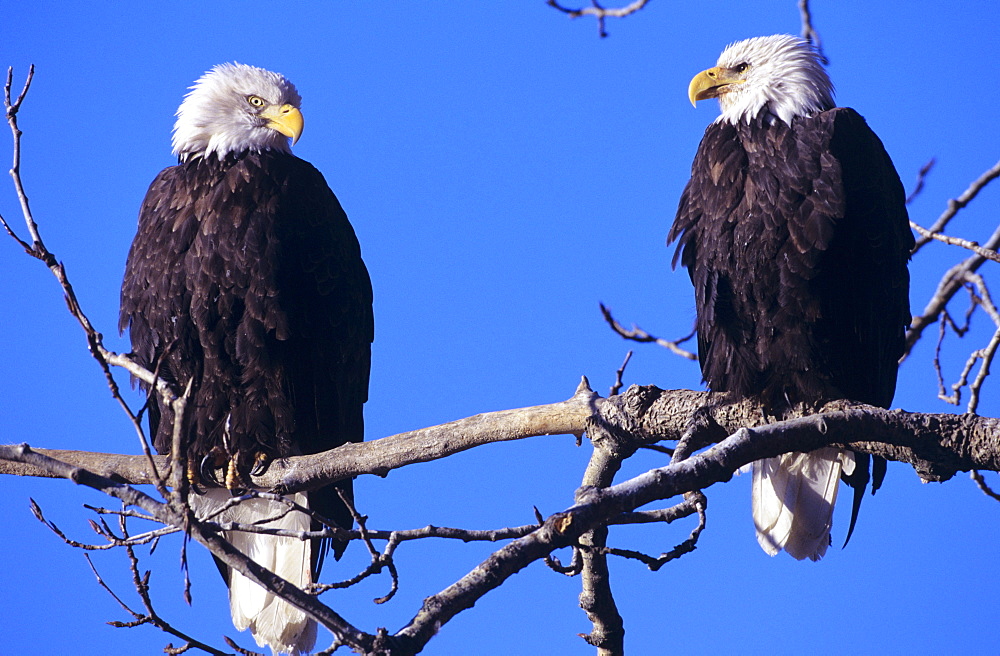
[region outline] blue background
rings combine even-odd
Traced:
[[[322,170],[357,228],[376,293],[376,341],[367,424],[370,439],[488,411],[553,402],[569,397],[583,374],[605,395],[630,345],[610,332],[597,310],[603,300],[621,321],[673,339],[689,332],[694,304],[686,274],[670,269],[665,239],[702,130],[718,113],[713,102],[692,109],[686,98],[687,82],[733,40],[801,29],[795,1],[654,3],[630,19],[609,21],[610,38],[599,39],[592,19],[570,20],[541,2],[495,3],[286,2],[68,3],[41,0],[4,5],[0,64],[14,66],[17,86],[32,62],[38,74],[21,114],[24,180],[48,245],[65,263],[86,310],[113,350],[129,350],[116,333],[119,285],[139,203],[155,173],[172,162],[169,139],[175,110],[188,86],[214,64],[235,60],[283,72],[304,96],[305,133],[294,152]],[[612,560],[612,574],[630,653],[993,652],[997,644],[998,507],[961,474],[948,484],[922,485],[909,467],[893,464],[882,492],[866,501],[851,545],[814,564],[766,556],[756,544],[749,515],[749,477],[709,489],[709,524],[695,552],[653,574],[635,561]],[[997,161],[1000,141],[996,60],[1000,19],[992,3],[813,2],[840,104],[857,108],[882,138],[909,190],[924,162],[938,158],[925,190],[910,208],[912,219],[928,226],[971,181]],[[0,440],[42,447],[137,453],[136,436],[111,398],[50,273],[6,240],[0,246]],[[29,515],[29,495],[73,538],[93,540],[82,503],[114,507],[113,501],[67,482],[0,477],[0,562],[4,562],[0,614],[1,653],[157,653],[171,638],[152,628],[115,629],[104,622],[130,619],[96,583],[80,551],[69,548]],[[535,504],[545,515],[569,506],[591,450],[568,435],[484,447],[438,462],[357,480],[359,506],[373,528],[416,528],[427,524],[484,528],[531,523]],[[580,580],[556,575],[537,562],[444,627],[425,654],[592,653],[578,635],[591,629],[577,602]],[[426,540],[399,548],[400,593],[384,607],[370,601],[389,590],[384,576],[323,599],[364,630],[398,630],[415,614],[422,599],[453,582],[483,559],[494,546]],[[191,548],[194,606],[181,601],[179,540],[175,535],[146,558],[158,611],[181,629],[222,648],[221,634],[234,635],[222,583],[206,552]],[[896,406],[915,411],[954,411],[936,398],[932,330],[901,370]],[[624,382],[700,389],[697,366],[656,346],[637,347]],[[675,525],[614,528],[610,544],[659,554],[687,538],[691,518]],[[944,269],[967,254],[932,244],[912,263],[914,312],[923,309]],[[957,218],[949,232],[983,241],[997,224],[1000,187],[993,186]],[[985,346],[993,329],[980,313],[969,338],[945,343],[946,373],[953,381],[969,351]],[[94,561],[112,588],[138,608],[123,553],[98,553]],[[364,550],[354,545],[342,562],[328,564],[325,580],[347,579],[365,565]],[[625,465],[622,478],[664,463],[661,455],[644,453]],[[22,232],[16,197],[3,182],[0,210]],[[980,412],[997,415],[996,384],[990,382]],[[842,542],[850,504],[840,504],[833,539]],[[0,159],[9,157],[10,136],[2,131]]]

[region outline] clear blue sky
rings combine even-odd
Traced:
[[[169,138],[175,110],[190,83],[214,64],[233,60],[278,70],[293,80],[304,98],[305,134],[294,151],[323,171],[356,227],[376,290],[376,332],[367,435],[374,438],[488,411],[557,401],[570,396],[583,373],[604,394],[630,345],[613,335],[599,317],[598,301],[610,305],[621,320],[670,338],[686,334],[694,316],[688,276],[671,270],[664,241],[699,138],[718,110],[711,102],[690,107],[686,84],[733,39],[800,30],[796,1],[651,3],[640,15],[607,24],[612,36],[601,41],[591,20],[570,21],[538,0],[502,3],[274,2],[70,3],[39,0],[5,4],[0,64],[14,66],[16,81],[35,63],[36,80],[22,113],[25,182],[49,246],[65,263],[87,311],[112,348],[128,350],[116,333],[119,285],[139,203],[155,173],[172,163]],[[636,562],[611,562],[630,653],[991,652],[998,644],[996,568],[1000,560],[1000,506],[981,495],[964,474],[944,485],[922,485],[910,468],[892,464],[883,491],[866,501],[851,545],[814,564],[765,556],[752,535],[747,476],[709,490],[709,523],[696,552],[652,574]],[[840,104],[857,108],[881,136],[908,189],[931,156],[939,161],[910,215],[925,226],[999,156],[1000,87],[994,82],[1000,21],[992,3],[813,1]],[[0,440],[44,447],[136,453],[137,440],[111,398],[51,275],[4,238],[0,242],[0,399]],[[1,650],[5,653],[156,654],[171,638],[152,628],[114,629],[104,622],[129,619],[95,581],[80,552],[65,546],[29,515],[29,495],[71,536],[88,540],[86,504],[114,503],[66,481],[0,479]],[[357,483],[359,506],[375,528],[413,528],[429,524],[484,528],[530,523],[534,504],[547,514],[569,506],[590,450],[564,435],[499,445]],[[576,603],[580,583],[535,564],[448,624],[425,654],[593,653],[576,635],[591,628]],[[487,546],[424,542],[399,549],[400,594],[384,607],[370,603],[389,588],[385,577],[324,599],[361,628],[398,630],[415,613],[421,600],[459,578],[490,552]],[[177,538],[169,538],[147,560],[159,612],[178,626],[216,645],[233,633],[221,580],[205,554],[192,548],[193,608],[182,603]],[[649,345],[637,348],[625,382],[700,389],[697,366]],[[953,411],[938,400],[927,342],[904,365],[895,405],[917,411]],[[689,520],[675,525],[612,530],[613,545],[659,554],[687,538]],[[935,245],[913,262],[912,307],[922,309],[943,269],[965,255]],[[960,215],[952,232],[982,241],[997,223],[1000,187],[994,187]],[[122,554],[100,553],[94,561],[118,593],[135,605]],[[991,328],[978,316],[978,334],[948,347],[947,373],[954,379],[966,352],[985,345]],[[342,562],[327,565],[327,580],[348,578],[364,564],[357,545]],[[20,218],[7,180],[0,180],[0,211],[11,220]],[[625,466],[625,476],[662,463],[662,457],[648,454]],[[995,381],[987,386],[982,414],[1000,413]],[[849,504],[840,504],[834,541],[842,540]],[[0,159],[8,162],[10,137],[0,134]]]

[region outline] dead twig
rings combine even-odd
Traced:
[[[918,170],[917,180],[914,188],[905,200],[905,204],[909,206],[923,190],[926,178],[932,169],[936,162],[936,158],[932,158]]]
[[[946,235],[926,229],[911,220],[910,227],[917,232],[924,238],[935,240],[950,245],[958,246],[978,254],[986,259],[996,262],[1000,262],[1000,255],[995,250],[983,248],[976,242]]]
[[[152,601],[149,595],[150,572],[146,571],[144,575],[139,575],[138,560],[132,548],[128,546],[127,550],[134,584],[146,611],[142,613],[131,608],[118,596],[102,578],[88,554],[84,555],[100,586],[134,619],[128,622],[116,621],[109,621],[108,624],[117,628],[132,628],[149,624],[186,642],[182,647],[176,648],[171,644],[166,646],[165,653],[176,654],[184,653],[192,648],[199,649],[207,653],[219,656],[225,656],[227,652],[222,651],[192,637],[177,629],[163,619],[153,610]]]
[[[606,8],[600,5],[597,0],[591,0],[592,6],[576,9],[565,7],[556,0],[547,0],[547,5],[573,18],[590,15],[596,18],[600,38],[606,38],[608,34],[605,28],[605,18],[624,18],[644,8],[650,0],[636,0],[628,5],[614,8]]]
[[[829,60],[822,48],[822,42],[818,32],[813,26],[812,21],[811,11],[809,7],[809,0],[799,0],[798,4],[799,8],[802,25],[801,34],[802,38],[809,42],[816,51],[824,65],[829,65]]]
[[[965,325],[957,326],[946,309],[941,313],[939,334],[933,358],[933,365],[937,376],[939,389],[938,398],[957,406],[961,400],[961,390],[968,385],[970,393],[970,398],[967,408],[968,414],[977,412],[982,387],[989,374],[991,364],[1000,345],[1000,313],[995,306],[985,281],[980,274],[966,272],[965,277],[970,296],[970,306],[965,315]],[[946,394],[941,361],[941,349],[949,326],[960,338],[969,331],[972,313],[981,306],[997,328],[986,347],[972,351],[957,381],[951,385],[952,394]],[[969,377],[977,361],[981,362],[978,373],[973,381],[969,383]]]
[[[941,315],[953,297],[967,282],[967,274],[976,272],[988,259],[979,253],[974,253],[967,258],[946,271],[939,282],[935,292],[921,314],[914,317],[906,336],[906,350],[900,362],[906,359],[911,351],[913,346],[920,338],[925,329],[939,320]],[[998,226],[982,248],[995,252],[1000,244],[1000,226]]]
[[[959,211],[968,205],[986,186],[1000,175],[1000,161],[999,161],[972,182],[966,190],[957,198],[949,200],[946,209],[928,230],[931,233],[940,233],[956,215]],[[928,237],[923,235],[917,240],[913,250],[914,254],[932,240]]]
[[[609,396],[614,396],[618,394],[623,385],[623,374],[633,354],[633,350],[629,350],[626,355],[622,364],[616,372],[616,379],[610,390]]]
[[[642,343],[655,343],[686,359],[696,361],[697,355],[680,347],[680,345],[694,337],[694,331],[679,340],[671,341],[654,336],[634,325],[631,330],[624,328],[612,315],[610,310],[601,302],[600,309],[603,317],[615,333],[626,339]]]
[[[981,473],[977,470],[974,469],[970,471],[970,476],[982,492],[995,500],[1000,501],[1000,495],[989,487]]]

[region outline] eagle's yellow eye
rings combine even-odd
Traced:
[[[262,107],[265,105],[265,101],[261,98],[254,95],[252,95],[247,98],[249,104],[255,107]]]
[[[745,63],[741,63],[734,67],[734,69],[737,74],[741,74],[745,72],[749,67],[749,64]]]

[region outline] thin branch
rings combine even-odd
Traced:
[[[686,359],[697,361],[697,355],[680,347],[681,344],[691,339],[695,335],[694,331],[681,339],[674,341],[667,340],[651,335],[644,330],[634,325],[631,330],[624,328],[612,315],[610,310],[601,302],[600,307],[602,315],[614,332],[626,339],[642,343],[655,343]]]
[[[996,262],[1000,262],[1000,255],[995,250],[982,248],[977,242],[955,237],[944,235],[938,232],[933,232],[917,224],[911,220],[910,227],[918,232],[923,238],[935,240],[950,245],[958,246],[976,253],[985,258]]]
[[[597,0],[591,0],[592,6],[576,9],[565,7],[556,0],[547,0],[546,4],[574,19],[582,16],[591,15],[596,17],[600,38],[606,38],[608,34],[605,28],[605,19],[609,17],[614,18],[624,18],[644,8],[650,0],[636,0],[626,6],[614,8],[605,8],[600,5]]]
[[[818,32],[813,26],[811,12],[809,6],[809,0],[799,0],[799,7],[802,24],[801,34],[802,38],[809,42],[817,52],[823,64],[828,66],[829,62],[828,58],[824,53],[822,47],[822,42]]]
[[[1000,226],[998,226],[985,244],[980,247],[974,242],[958,243],[964,247],[974,244],[973,255],[952,267],[943,275],[934,294],[926,306],[922,314],[914,317],[906,336],[906,350],[900,362],[906,358],[927,327],[938,321],[951,299],[965,283],[967,274],[976,272],[988,259],[996,262],[996,255],[1000,242]],[[934,239],[933,235],[940,234],[961,209],[967,206],[989,182],[1000,176],[1000,160],[995,165],[982,174],[956,199],[949,200],[947,209],[929,229],[924,229],[913,224],[921,234],[913,250],[914,254],[925,245]]]
[[[977,273],[966,272],[964,276],[969,290],[970,298],[970,306],[965,315],[965,325],[957,326],[946,309],[941,312],[938,337],[932,362],[938,381],[938,398],[955,406],[961,402],[961,390],[968,385],[970,392],[970,399],[966,412],[973,413],[977,411],[981,390],[990,371],[990,366],[1000,345],[1000,313],[994,304],[989,290],[983,277]],[[957,381],[951,385],[952,394],[946,394],[941,361],[941,349],[949,327],[961,338],[969,330],[972,314],[978,306],[982,308],[993,322],[996,330],[988,345],[971,353]],[[977,361],[981,362],[978,373],[971,384],[968,379]]]
[[[222,563],[239,572],[271,593],[281,597],[341,638],[347,644],[357,651],[371,651],[376,637],[359,630],[317,599],[252,560],[215,533],[209,526],[195,520],[191,521],[190,510],[159,502],[130,486],[121,484],[86,470],[59,461],[33,451],[25,445],[15,446],[0,445],[0,458],[28,463],[59,476],[101,491],[121,500],[127,505],[133,505],[143,509],[162,523],[185,528],[188,535],[206,547]]]
[[[910,205],[919,195],[923,191],[926,178],[936,163],[936,158],[932,158],[918,170],[917,180],[914,188],[905,200],[905,205]]]
[[[967,206],[979,193],[989,183],[1000,176],[1000,160],[977,179],[957,198],[949,200],[946,209],[928,230],[932,233],[940,233],[962,208]],[[914,254],[930,241],[929,237],[923,236],[916,243],[913,252]]]
[[[966,259],[952,267],[943,275],[934,294],[926,306],[922,314],[914,317],[906,336],[906,350],[901,362],[908,356],[913,346],[920,338],[925,329],[937,321],[947,305],[953,297],[966,284],[967,274],[976,272],[988,259],[979,253],[974,253]],[[982,247],[987,250],[996,251],[1000,243],[1000,225]]]
[[[26,253],[35,257],[39,257],[37,246],[40,240],[38,236],[37,226],[33,220],[27,195],[25,191],[20,177],[21,143],[22,132],[18,128],[17,115],[23,103],[30,88],[34,74],[34,65],[31,65],[22,88],[17,98],[12,100],[13,68],[9,66],[4,90],[5,116],[13,135],[12,164],[9,172],[14,183],[15,189],[29,233],[35,245],[30,244],[17,236],[4,219],[0,218],[6,231],[22,246]]]
[[[563,565],[559,558],[550,553],[543,558],[544,563],[554,572],[570,577],[574,577],[583,572],[584,565],[581,553],[582,551],[579,544],[574,544],[572,548],[571,560],[569,565]]]
[[[262,653],[246,649],[240,646],[232,639],[227,636],[223,637],[228,646],[232,648],[235,652],[241,656],[266,656]]]
[[[970,471],[970,476],[984,494],[995,500],[1000,501],[1000,495],[994,491],[989,487],[981,473],[977,470],[974,469]]]
[[[611,524],[635,524],[656,523],[660,522],[669,524],[679,519],[695,514],[699,510],[697,500],[686,497],[684,501],[671,507],[648,511],[637,511],[624,513],[615,518]],[[707,498],[703,503],[707,506]]]
[[[85,553],[84,556],[94,575],[100,587],[104,589],[124,610],[135,618],[134,622],[125,623],[121,622],[110,622],[108,623],[119,628],[129,628],[145,624],[150,623],[150,619],[133,610],[109,587],[100,574],[89,555]]]
[[[98,545],[80,542],[71,539],[55,524],[44,517],[40,506],[33,499],[29,499],[30,509],[35,518],[48,528],[67,544],[73,547],[89,551],[103,551],[125,546],[134,546],[151,543],[163,536],[178,532],[178,528],[171,526],[161,527],[138,535],[125,538],[120,538],[111,532],[106,523],[102,522],[103,528],[92,523],[93,530],[106,539],[108,543]],[[148,521],[157,521],[152,516],[127,511],[118,511],[117,514],[123,517],[128,516],[137,516]],[[103,509],[92,509],[98,512],[109,513]]]
[[[700,491],[685,493],[685,501],[670,508],[648,513],[637,512],[624,514],[622,517],[628,516],[635,519],[634,523],[644,523],[652,521],[664,521],[669,523],[692,514],[698,514],[699,521],[686,540],[669,551],[657,557],[650,556],[638,551],[613,548],[604,548],[604,553],[611,555],[642,561],[652,571],[657,571],[669,562],[694,551],[698,540],[707,525],[707,497]],[[623,518],[618,518],[619,523]]]
[[[353,519],[358,526],[358,532],[372,558],[372,567],[378,565],[380,571],[383,567],[388,570],[391,582],[389,591],[381,597],[375,599],[373,603],[380,604],[388,602],[394,597],[398,590],[399,578],[392,552],[387,548],[386,552],[380,554],[374,546],[371,535],[368,533],[366,524],[367,518],[358,513],[351,498],[341,489],[337,487],[337,492],[341,500],[349,510]]]
[[[987,346],[977,352],[982,361],[976,378],[970,385],[970,399],[967,408],[967,413],[976,413],[983,385],[990,372],[990,367],[1000,345],[1000,314],[992,300],[991,295],[982,276],[970,273],[967,277],[976,288],[978,292],[977,300],[978,306],[983,308],[994,323],[996,331]]]
[[[132,609],[118,596],[102,578],[88,554],[84,555],[98,583],[134,620],[129,622],[111,621],[107,623],[117,628],[132,628],[148,624],[185,641],[185,645],[177,649],[168,644],[167,653],[179,654],[194,648],[219,656],[225,656],[226,652],[219,650],[196,639],[177,629],[158,615],[153,608],[151,599],[149,595],[149,585],[150,571],[140,576],[138,566],[138,559],[130,546],[127,550],[134,585],[147,612],[141,613]]]
[[[609,395],[612,396],[617,395],[623,386],[623,374],[633,354],[633,350],[629,350],[626,355],[622,364],[616,372],[616,378],[614,383],[610,389]]]

